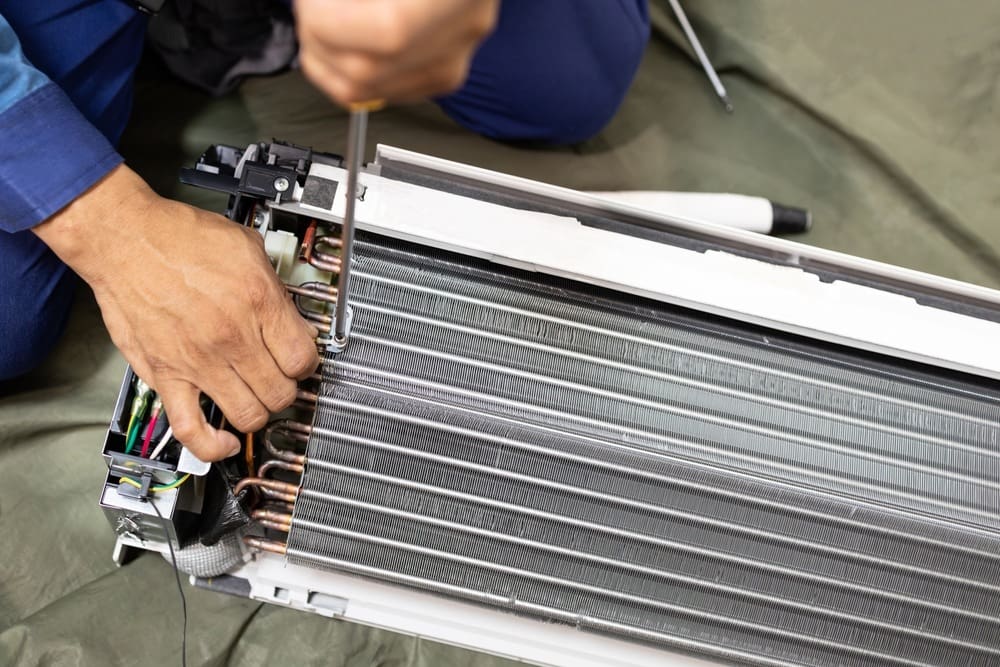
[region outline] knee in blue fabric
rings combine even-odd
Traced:
[[[639,66],[650,33],[647,0],[505,0],[496,32],[483,44],[474,59],[466,85],[455,94],[438,101],[444,111],[461,124],[485,136],[501,140],[535,141],[558,144],[575,143],[592,137],[604,127],[620,106]]]
[[[76,284],[75,275],[31,232],[10,233],[0,232],[0,380],[15,378],[37,367],[48,355],[59,339],[66,325]]]

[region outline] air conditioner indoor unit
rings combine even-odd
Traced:
[[[166,423],[147,427],[158,447],[144,455],[128,442],[145,387],[127,373],[103,451],[109,466],[100,501],[118,534],[117,559],[136,549],[166,552],[169,539],[182,569],[207,587],[546,665],[566,667],[695,665],[704,660],[767,666],[974,666],[1000,663],[1000,292],[768,237],[650,213],[585,194],[381,145],[350,194],[340,159],[283,143],[210,149],[183,180],[229,194],[228,217],[261,232],[271,259],[305,317],[327,331],[340,267],[339,228],[347,196],[358,197],[349,343],[340,350],[324,334],[321,372],[303,383],[295,406],[248,439],[247,451],[220,464],[204,465],[170,439]]]

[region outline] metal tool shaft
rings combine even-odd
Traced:
[[[342,345],[346,343],[348,335],[348,304],[351,274],[358,178],[364,153],[368,114],[367,109],[356,109],[351,112],[350,117],[346,160],[347,166],[346,198],[341,239],[341,265],[338,282],[338,287],[333,330],[335,343]]]
[[[726,90],[710,61],[678,0],[668,0],[674,13],[694,51],[706,75],[727,112],[733,112],[733,107]]]

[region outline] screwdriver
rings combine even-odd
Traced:
[[[727,112],[732,113],[734,109],[727,92],[723,84],[711,63],[678,0],[668,0],[674,13],[697,57],[716,94],[724,106]]]
[[[346,159],[347,164],[346,199],[341,238],[341,266],[338,282],[333,331],[334,335],[333,343],[341,349],[346,345],[348,337],[349,318],[348,301],[353,250],[355,215],[357,195],[358,178],[365,150],[365,142],[367,131],[368,112],[380,109],[384,104],[382,100],[351,104]]]

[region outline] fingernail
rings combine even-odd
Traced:
[[[238,455],[241,452],[242,448],[240,445],[238,445],[228,451],[227,458],[230,457]]]

